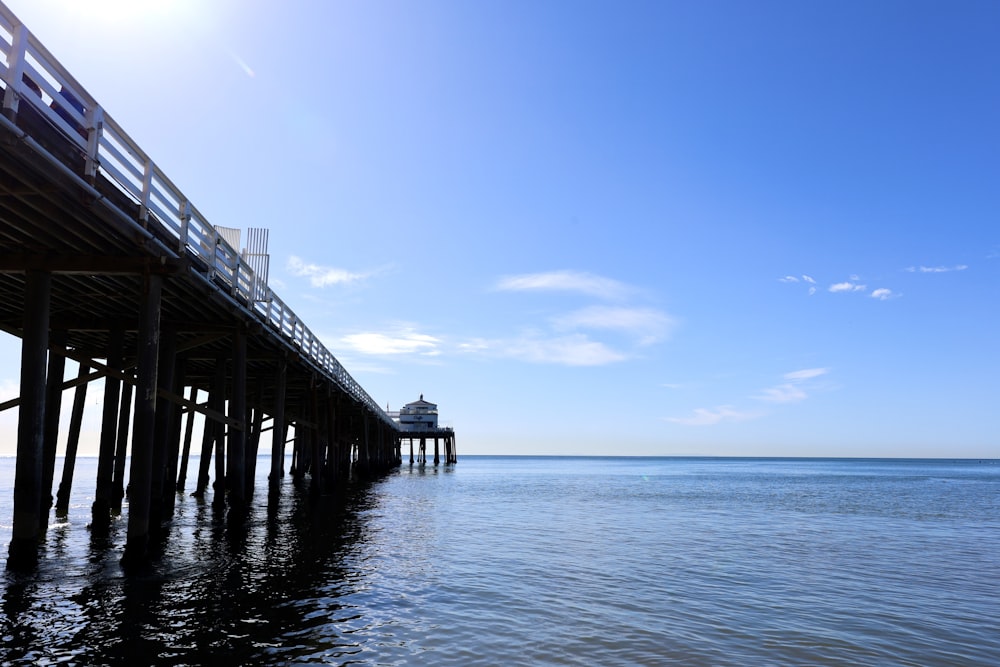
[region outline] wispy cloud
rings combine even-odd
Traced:
[[[725,405],[712,408],[703,408],[695,409],[692,415],[687,417],[672,417],[664,418],[664,421],[689,426],[707,426],[729,421],[743,421],[760,417],[761,413],[735,410],[732,406]]]
[[[823,376],[830,371],[826,368],[808,368],[787,373],[783,375],[784,382],[775,386],[763,389],[760,393],[752,397],[760,400],[775,403],[788,403],[799,402],[808,398],[808,394],[803,386],[807,381]]]
[[[963,271],[969,268],[968,265],[942,266],[922,266],[914,266],[908,267],[904,270],[908,272],[931,273],[943,273],[959,271]]]
[[[755,398],[766,401],[778,403],[783,403],[798,402],[807,398],[808,394],[798,385],[791,383],[786,383],[772,387],[763,389]]]
[[[557,330],[575,329],[579,328],[616,330],[634,336],[642,346],[662,341],[675,327],[675,320],[655,308],[638,307],[592,306],[553,318],[553,323]]]
[[[603,299],[614,300],[623,298],[635,290],[631,287],[617,280],[586,272],[563,270],[555,271],[507,276],[501,278],[495,288],[501,291],[565,291],[576,292]]]
[[[287,268],[293,275],[309,278],[311,286],[320,288],[340,284],[350,284],[367,278],[372,274],[353,272],[339,268],[329,267],[307,262],[296,256],[291,256],[288,261]]]
[[[828,288],[830,292],[834,293],[853,292],[865,291],[867,289],[866,285],[850,281],[844,281],[846,282],[835,283]]]
[[[407,355],[436,356],[440,353],[439,346],[441,342],[438,338],[425,334],[421,334],[411,329],[403,329],[392,333],[366,332],[347,335],[340,338],[338,342],[340,346],[359,353],[378,356],[393,355]]]
[[[812,295],[816,293],[816,286],[815,288],[816,280],[807,274],[802,274],[801,277],[793,275],[787,275],[778,279],[779,282],[786,283],[791,283],[793,284],[802,282],[811,285],[808,289],[808,294]]]
[[[460,350],[536,363],[547,363],[576,366],[592,366],[616,363],[636,356],[639,349],[665,340],[677,325],[673,317],[654,307],[621,303],[643,294],[642,290],[617,280],[589,272],[565,270],[503,276],[495,283],[497,291],[518,292],[542,291],[572,293],[598,299],[599,303],[574,310],[550,315],[543,326],[530,327],[522,334],[508,337],[480,338],[461,345]],[[607,301],[617,302],[613,304],[601,303]]]
[[[506,339],[476,339],[460,344],[459,349],[468,352],[541,364],[551,364],[571,366],[598,366],[619,362],[627,359],[628,355],[614,349],[599,341],[592,340],[584,334],[550,337],[529,334],[518,338]]]
[[[801,281],[806,283],[815,284],[816,281],[810,276],[802,273],[801,278],[797,276],[791,275],[787,275],[783,277],[778,279],[779,282],[788,283],[797,283]]]
[[[809,369],[804,369],[787,373],[783,376],[785,380],[795,381],[799,381],[811,379],[827,374],[830,370],[827,368],[811,368]]]
[[[775,386],[763,389],[757,394],[750,397],[757,400],[778,404],[800,402],[808,398],[807,386],[810,381],[827,374],[830,369],[817,367],[797,370],[786,373],[782,376],[783,382]],[[671,417],[663,419],[668,422],[691,426],[708,426],[723,422],[753,419],[765,416],[766,412],[739,409],[731,405],[724,405],[713,408],[699,408],[694,410],[692,415],[685,417]]]
[[[891,289],[885,288],[878,288],[873,290],[870,296],[875,299],[885,301],[897,297],[898,295],[894,293]]]

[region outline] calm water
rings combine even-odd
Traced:
[[[287,480],[278,501],[269,505],[265,483],[246,522],[232,523],[205,504],[184,496],[151,574],[125,578],[118,566],[126,528],[121,520],[109,541],[92,542],[87,526],[96,463],[81,459],[69,517],[52,520],[37,575],[0,574],[0,664],[37,664],[636,665],[999,665],[1000,649],[1000,464],[990,462],[844,460],[513,458],[465,457],[453,468],[402,469],[376,482],[351,484],[341,501],[313,505]],[[10,540],[13,459],[0,459],[0,535],[4,556]]]

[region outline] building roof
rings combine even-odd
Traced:
[[[421,394],[419,400],[406,404],[405,407],[431,407],[435,408],[438,406],[436,404],[423,400],[423,394]]]

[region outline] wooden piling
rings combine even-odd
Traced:
[[[118,414],[122,380],[110,373],[105,377],[104,401],[103,405],[95,499],[92,508],[92,530],[96,536],[106,536],[110,523],[110,516],[115,457],[115,440],[118,422]],[[123,354],[124,332],[121,328],[115,328],[110,333],[107,357],[107,365],[111,371],[120,371],[123,365]]]
[[[259,407],[252,409],[247,408],[248,416],[247,422],[251,423],[250,433],[246,443],[245,476],[245,493],[248,499],[253,496],[256,476],[256,468],[260,439],[263,427],[264,413]]]
[[[114,472],[112,486],[112,513],[121,514],[123,500],[125,493],[125,487],[124,483],[129,438],[128,437],[133,400],[133,385],[130,381],[123,385],[118,420],[118,430],[116,441]]]
[[[247,332],[243,327],[236,327],[233,338],[232,388],[229,403],[229,417],[239,423],[229,425],[228,430],[227,449],[228,466],[227,479],[231,505],[243,508],[247,496],[245,491],[246,477],[246,441],[247,435],[246,412],[246,390]]]
[[[19,409],[17,455],[15,467],[12,538],[9,548],[7,567],[14,570],[32,569],[36,564],[40,522],[42,455],[46,392],[46,358],[49,342],[49,318],[51,286],[51,274],[33,270],[26,273],[25,286],[25,305],[23,319],[21,370],[20,376],[21,398]]]
[[[310,435],[311,452],[310,463],[311,478],[310,491],[314,498],[323,493],[322,465],[322,449],[320,429],[321,419],[319,413],[319,387],[314,384],[310,390],[309,417],[312,424]]]
[[[166,521],[173,517],[176,502],[177,480],[181,444],[180,444],[183,416],[182,406],[171,400],[169,406],[167,445],[163,479],[163,517]],[[183,397],[186,378],[187,364],[186,360],[175,355],[174,378],[172,385],[172,394]]]
[[[193,433],[194,418],[196,411],[192,408],[188,410],[185,426],[184,439],[176,485],[177,491],[182,492],[185,486],[191,445]],[[196,386],[191,386],[190,400],[192,404],[197,404],[199,390]]]
[[[158,535],[165,515],[164,511],[165,479],[167,475],[167,460],[173,404],[162,394],[173,391],[176,368],[176,330],[170,326],[162,327],[158,348],[157,371],[157,396],[155,404],[154,423],[152,434],[152,456],[150,480],[149,517],[149,529],[151,534]]]
[[[64,458],[61,482],[57,494],[55,509],[58,514],[65,514],[68,510],[78,448],[86,399],[88,383],[84,382],[76,387],[71,415],[66,451]],[[78,379],[82,380],[89,375],[90,367],[82,361],[79,365]]]
[[[146,563],[149,534],[150,508],[158,370],[160,322],[160,306],[163,277],[157,274],[145,274],[143,284],[143,292],[141,296],[137,359],[137,382],[130,476],[129,512],[126,544],[121,565],[130,568]]]
[[[273,418],[274,422],[272,434],[271,465],[269,480],[271,486],[276,486],[284,474],[284,457],[286,430],[285,425],[285,412],[287,377],[287,361],[284,357],[278,360]]]
[[[215,457],[215,480],[213,486],[213,505],[219,509],[225,505],[228,482],[226,476],[226,454],[225,439],[227,425],[221,422],[216,422],[213,430]],[[226,392],[226,355],[218,355],[216,362],[216,374],[214,380],[211,397],[212,409],[221,414],[225,414]]]
[[[65,364],[65,347],[66,331],[55,331],[50,334],[50,347],[53,351],[49,353],[46,386],[44,429],[42,451],[42,469],[39,516],[41,534],[47,530],[50,511],[53,505],[53,489],[59,432]]]

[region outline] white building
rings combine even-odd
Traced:
[[[399,422],[401,431],[408,432],[438,430],[438,414],[437,405],[424,400],[421,393],[419,400],[405,405],[399,410]]]

